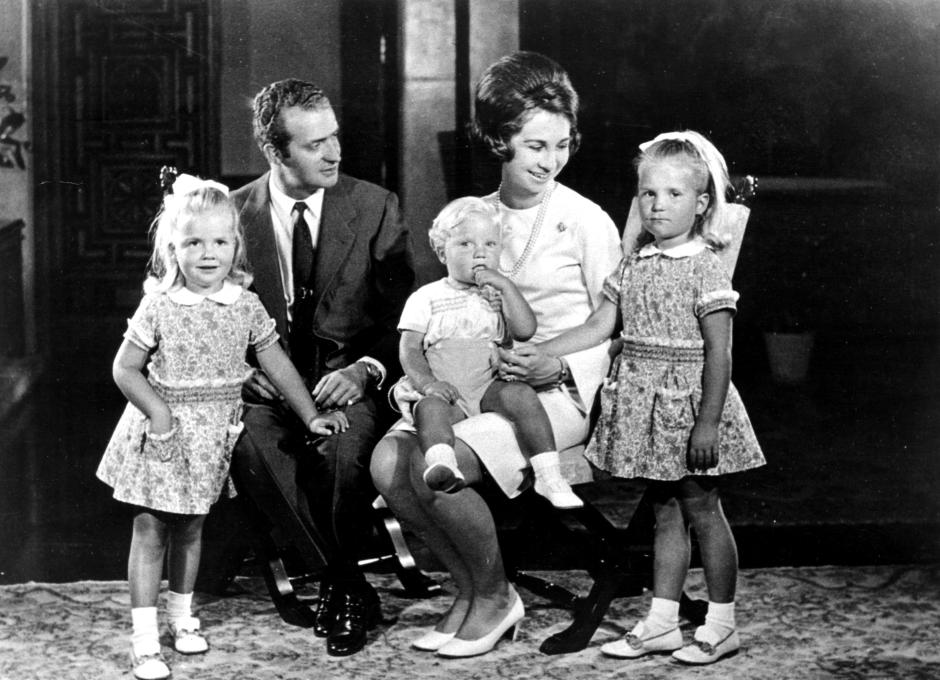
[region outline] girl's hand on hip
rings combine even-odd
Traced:
[[[688,467],[690,471],[705,470],[715,467],[718,463],[718,430],[717,425],[696,422],[691,433],[688,456]]]
[[[169,408],[165,406],[150,416],[149,433],[157,435],[162,435],[171,431],[173,426],[173,421],[172,414]]]
[[[560,363],[556,357],[545,353],[536,346],[527,345],[509,349],[497,348],[498,356],[497,371],[500,378],[509,381],[523,381],[533,385],[539,385],[552,382],[558,378],[561,368]]]

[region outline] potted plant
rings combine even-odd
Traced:
[[[799,273],[799,278],[791,284],[781,286],[763,315],[761,325],[772,379],[779,384],[794,385],[804,383],[808,377],[816,330],[815,307],[805,271]]]

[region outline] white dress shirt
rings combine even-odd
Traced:
[[[322,187],[301,201],[290,198],[277,187],[272,176],[269,180],[269,191],[271,198],[270,210],[273,223],[282,283],[287,309],[288,321],[292,319],[293,293],[292,250],[293,238],[293,209],[296,202],[304,202],[308,208],[302,215],[310,232],[313,248],[317,247],[324,193]]]

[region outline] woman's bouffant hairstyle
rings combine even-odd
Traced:
[[[297,107],[306,110],[320,110],[330,108],[330,103],[322,89],[312,83],[296,79],[286,79],[269,84],[256,95],[253,104],[253,135],[260,150],[267,144],[271,144],[284,159],[289,157],[288,145],[291,140],[285,129],[281,113],[284,108]]]
[[[552,59],[536,52],[520,51],[497,60],[486,69],[476,86],[474,115],[471,125],[471,134],[480,141],[502,162],[511,161],[513,154],[509,139],[517,134],[536,111],[541,110],[566,117],[571,125],[570,153],[575,153],[581,140],[577,127],[579,100],[566,71]]]
[[[496,226],[500,226],[498,211],[492,202],[473,196],[456,199],[447,204],[440,212],[434,220],[429,230],[429,238],[432,248],[442,262],[443,260],[444,250],[449,233],[459,225],[472,214],[478,214],[489,220]]]
[[[720,250],[727,246],[730,239],[721,230],[730,183],[726,162],[715,146],[701,134],[691,130],[662,134],[650,142],[641,145],[641,152],[633,162],[638,174],[645,163],[676,159],[682,160],[694,173],[696,190],[700,193],[707,193],[709,197],[708,206],[702,215],[696,217],[692,233],[705,241],[715,250]],[[638,247],[652,241],[653,237],[644,231],[638,242]]]
[[[153,243],[153,250],[149,265],[148,277],[144,286],[146,292],[165,292],[185,284],[176,257],[172,239],[177,228],[191,220],[201,219],[212,213],[220,213],[230,219],[235,239],[235,251],[232,267],[226,279],[247,289],[253,278],[249,271],[243,234],[236,207],[227,195],[218,189],[209,187],[200,189],[181,195],[170,194],[165,197],[163,206],[151,226],[151,236]]]

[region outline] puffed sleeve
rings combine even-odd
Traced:
[[[713,252],[707,251],[702,258],[697,270],[698,280],[698,294],[694,307],[694,314],[699,318],[719,310],[729,309],[732,314],[736,313],[736,304],[740,294],[733,290],[730,278],[724,266]]]
[[[619,307],[621,293],[622,295],[621,287],[623,279],[625,267],[627,266],[627,261],[624,257],[615,270],[606,277],[603,284],[603,296]]]
[[[586,216],[580,219],[580,228],[578,232],[582,250],[581,266],[587,291],[590,297],[593,310],[598,308],[602,297],[605,280],[616,268],[621,257],[620,239],[615,225],[607,213],[598,206],[592,204],[586,212]]]
[[[148,293],[143,298],[133,316],[128,321],[128,327],[123,337],[140,348],[149,352],[156,348],[159,342],[158,301],[165,296],[155,293]]]
[[[406,300],[398,325],[398,331],[406,330],[413,331],[420,333],[426,334],[430,325],[431,315],[431,306],[427,298],[427,285],[412,293]]]
[[[279,339],[279,335],[276,330],[276,322],[266,311],[256,294],[249,291],[243,291],[246,298],[248,312],[249,332],[249,343],[255,352],[260,352],[276,343]]]

